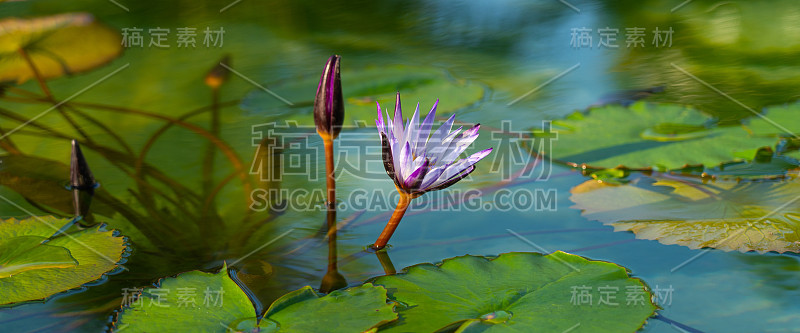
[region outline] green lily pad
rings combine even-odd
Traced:
[[[12,238],[0,243],[0,278],[6,278],[22,272],[39,269],[56,268],[64,268],[78,266],[77,262],[66,248],[62,247],[45,244],[40,243],[47,238],[35,236],[21,236]]]
[[[371,282],[384,286],[390,291],[390,299],[404,305],[399,311],[401,320],[381,328],[380,332],[431,332],[446,328],[464,332],[561,332],[567,330],[578,332],[633,332],[640,328],[657,308],[651,301],[651,292],[641,280],[630,277],[626,269],[613,263],[588,260],[582,257],[561,252],[548,255],[533,253],[506,253],[492,259],[478,256],[465,256],[448,259],[439,265],[421,264],[406,268],[402,274],[378,277]]]
[[[582,209],[584,217],[611,225],[618,231],[632,231],[637,238],[655,240],[665,244],[677,244],[695,249],[708,247],[724,250],[753,251],[800,252],[800,213],[795,202],[800,194],[800,183],[796,180],[774,181],[719,181],[705,183],[701,180],[689,178],[639,175],[626,185],[611,186],[592,180],[573,188],[571,199],[575,204],[573,208]]]
[[[591,109],[586,114],[575,113],[562,120],[554,121],[553,124],[558,132],[558,138],[553,144],[551,155],[555,158],[568,163],[585,164],[595,167],[610,168],[621,166],[632,168],[654,168],[660,170],[676,169],[688,164],[700,164],[710,166],[738,159],[737,152],[743,148],[752,149],[776,144],[776,140],[768,137],[752,137],[742,127],[716,127],[712,125],[713,119],[692,108],[677,105],[637,102],[628,107],[612,105]]]
[[[44,79],[55,78],[67,74],[72,74],[92,69],[102,65],[117,57],[122,52],[121,35],[109,27],[95,21],[92,15],[85,13],[69,13],[29,19],[9,18],[0,21],[0,82],[15,81],[20,84],[36,76],[21,53],[20,49],[27,53]]]
[[[366,283],[362,286],[333,292],[321,297],[308,286],[285,295],[272,304],[262,319],[257,319],[254,307],[247,295],[228,275],[225,266],[217,274],[194,271],[181,274],[174,278],[166,278],[161,281],[159,288],[148,288],[143,290],[140,297],[122,311],[115,325],[117,331],[142,332],[190,331],[195,332],[226,332],[232,330],[249,332],[258,330],[262,332],[362,332],[397,318],[392,306],[386,303],[386,289]]]
[[[44,245],[35,245],[54,233],[57,229],[71,220],[46,216],[29,218],[21,220],[14,219],[0,220],[0,249],[19,246],[27,249],[26,254],[16,255],[14,250],[9,254],[3,253],[2,258],[11,258],[13,263],[25,265],[11,274],[4,274],[0,279],[0,305],[43,299],[57,293],[79,287],[85,284],[99,279],[117,267],[126,247],[123,237],[115,236],[113,231],[105,231],[99,226],[53,238]],[[0,259],[0,266],[4,266],[3,259]]]
[[[478,102],[484,96],[484,88],[473,82],[454,80],[442,70],[434,68],[401,66],[391,67],[377,67],[354,70],[347,68],[345,63],[341,73],[343,94],[345,102],[346,125],[352,125],[354,121],[365,121],[369,127],[376,118],[376,102],[380,102],[383,110],[393,110],[396,93],[400,91],[404,109],[404,115],[409,117],[419,102],[422,115],[428,112],[437,99],[441,100],[436,111],[441,114],[452,112]],[[292,102],[295,106],[290,106],[269,93],[257,89],[248,94],[241,103],[242,109],[261,115],[272,121],[292,120],[301,125],[313,125],[312,103],[319,80],[318,76],[285,82],[278,85],[266,87],[282,98]]]

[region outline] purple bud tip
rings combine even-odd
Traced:
[[[340,73],[340,61],[341,57],[338,55],[333,55],[328,60],[323,70],[316,93],[314,104],[314,119],[318,132],[330,135],[333,138],[337,137],[344,121],[344,107],[341,84]]]

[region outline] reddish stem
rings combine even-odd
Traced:
[[[411,195],[401,192],[397,207],[379,237],[373,245],[373,249],[378,250],[383,249],[387,244],[398,226],[400,221],[404,215],[412,199]]]

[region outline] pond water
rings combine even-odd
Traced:
[[[707,251],[642,239],[585,217],[572,205],[570,190],[591,178],[560,164],[538,163],[532,173],[509,184],[502,181],[534,160],[519,147],[503,146],[503,135],[493,135],[490,128],[522,132],[596,104],[629,103],[636,99],[692,105],[724,124],[734,124],[761,108],[797,101],[800,12],[794,1],[740,2],[647,0],[643,1],[484,1],[430,0],[363,2],[243,0],[233,5],[217,1],[118,1],[127,11],[110,1],[17,1],[0,5],[2,16],[36,16],[85,10],[117,30],[143,28],[144,45],[127,47],[122,56],[103,67],[84,74],[48,81],[53,93],[62,100],[118,69],[122,70],[73,99],[85,111],[122,138],[138,155],[165,120],[88,105],[92,102],[176,118],[210,105],[213,97],[202,77],[227,54],[235,71],[219,92],[221,125],[218,133],[257,189],[285,189],[291,208],[279,214],[255,211],[248,206],[249,190],[235,175],[236,167],[225,152],[188,127],[172,126],[149,149],[144,161],[164,176],[138,176],[132,163],[110,163],[107,152],[92,148],[103,146],[124,150],[106,130],[77,118],[92,142],[83,147],[103,195],[116,197],[117,206],[99,198],[92,204],[97,218],[127,237],[133,248],[124,270],[81,292],[68,292],[43,303],[26,304],[0,310],[0,328],[16,332],[103,331],[121,300],[120,289],[146,286],[164,277],[195,269],[213,270],[231,262],[263,304],[304,285],[319,286],[328,265],[323,197],[310,194],[325,188],[322,143],[313,131],[310,104],[323,63],[332,54],[341,54],[344,97],[357,107],[346,110],[348,126],[361,119],[368,125],[347,127],[339,144],[337,190],[341,204],[337,217],[346,223],[338,233],[339,271],[351,286],[384,272],[378,258],[362,251],[380,232],[397,199],[378,159],[372,110],[376,100],[389,109],[397,89],[402,95],[407,117],[416,102],[426,111],[438,97],[443,111],[456,111],[458,121],[484,124],[483,134],[469,151],[496,146],[496,150],[470,178],[450,188],[451,193],[483,188],[486,194],[477,209],[419,209],[408,214],[392,239],[389,255],[396,268],[468,254],[491,255],[516,251],[550,252],[559,250],[622,265],[653,288],[672,291],[659,312],[666,320],[650,319],[643,332],[680,332],[669,320],[703,332],[799,332],[800,260],[792,254]],[[43,180],[27,199],[11,188],[0,186],[0,194],[15,203],[0,202],[0,217],[30,216],[17,205],[37,215],[70,213],[53,202],[69,202],[70,192],[58,188],[69,179],[47,166],[31,166],[27,176]],[[10,136],[21,150],[30,155],[69,164],[69,140],[30,130]],[[299,121],[299,138],[283,149],[283,161],[259,154],[258,143],[269,122]],[[208,150],[214,151],[213,184],[223,183],[212,204],[194,201],[194,194],[209,194],[203,183]],[[503,210],[488,189],[499,184],[501,189],[529,195],[533,203]],[[0,107],[31,118],[48,108],[48,104],[0,100]],[[63,118],[54,112],[36,120],[71,137],[81,136]],[[197,47],[177,47],[177,28],[196,28]],[[170,29],[167,48],[148,45],[154,28]],[[205,46],[203,31],[224,29],[222,45]],[[205,129],[211,120],[208,111],[182,119]],[[643,28],[642,44],[628,44],[633,28]],[[653,43],[655,29],[672,32],[671,39]],[[447,201],[438,194],[429,194],[419,202]],[[19,88],[39,93],[37,84],[31,80]],[[117,210],[121,205],[138,212],[133,218]],[[271,172],[283,173],[280,181],[262,179]],[[0,123],[5,130],[19,123],[4,119]],[[509,230],[528,238],[529,242],[517,238]]]

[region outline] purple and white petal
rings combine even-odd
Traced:
[[[450,163],[454,161],[477,139],[478,135],[478,129],[480,128],[480,124],[478,124],[473,127],[463,132],[459,137],[452,140],[447,149],[446,153],[443,154],[441,161],[441,163]]]
[[[418,137],[417,138],[417,146],[415,152],[416,156],[422,156],[426,150],[427,146],[427,142],[431,134],[432,129],[435,118],[436,110],[439,100],[437,99],[432,108],[421,124]]]
[[[404,188],[413,189],[418,189],[423,182],[424,178],[428,172],[429,166],[429,160],[425,160],[421,162],[423,163],[418,167],[405,179],[403,184]]]
[[[409,176],[412,171],[412,164],[413,162],[410,147],[407,141],[403,146],[403,147],[400,151],[398,162],[395,166],[395,170],[399,169],[399,175],[400,175],[399,179],[405,179]]]
[[[442,182],[439,182],[439,184],[425,189],[420,192],[425,194],[425,192],[441,190],[451,186],[466,177],[470,174],[475,170],[475,166],[470,166],[469,168],[462,170],[462,172]]]
[[[376,127],[378,128],[379,134],[385,132],[385,126],[383,118],[382,111],[378,102],[376,102],[377,106],[377,112],[378,118],[376,121]]]
[[[429,170],[421,184],[420,189],[423,190],[428,188],[432,186],[440,177],[448,165],[441,165],[443,166],[438,166]]]
[[[435,187],[438,186],[461,173],[465,170],[470,168],[476,163],[485,157],[491,152],[493,148],[489,148],[482,151],[477,152],[468,157],[464,159],[459,160],[449,165],[447,169],[443,172],[438,181],[431,185]]]
[[[401,142],[405,142],[404,130],[403,123],[401,105],[400,96],[398,91],[396,99],[395,114],[393,120],[393,135],[395,139]]]
[[[417,156],[416,151],[419,123],[419,103],[417,103],[416,109],[414,113],[410,119],[406,128],[405,139],[410,143],[411,151],[412,155]]]
[[[455,115],[454,114],[449,117],[449,119],[442,124],[431,136],[428,140],[426,147],[439,146],[448,134],[449,134],[451,129],[454,122]]]

